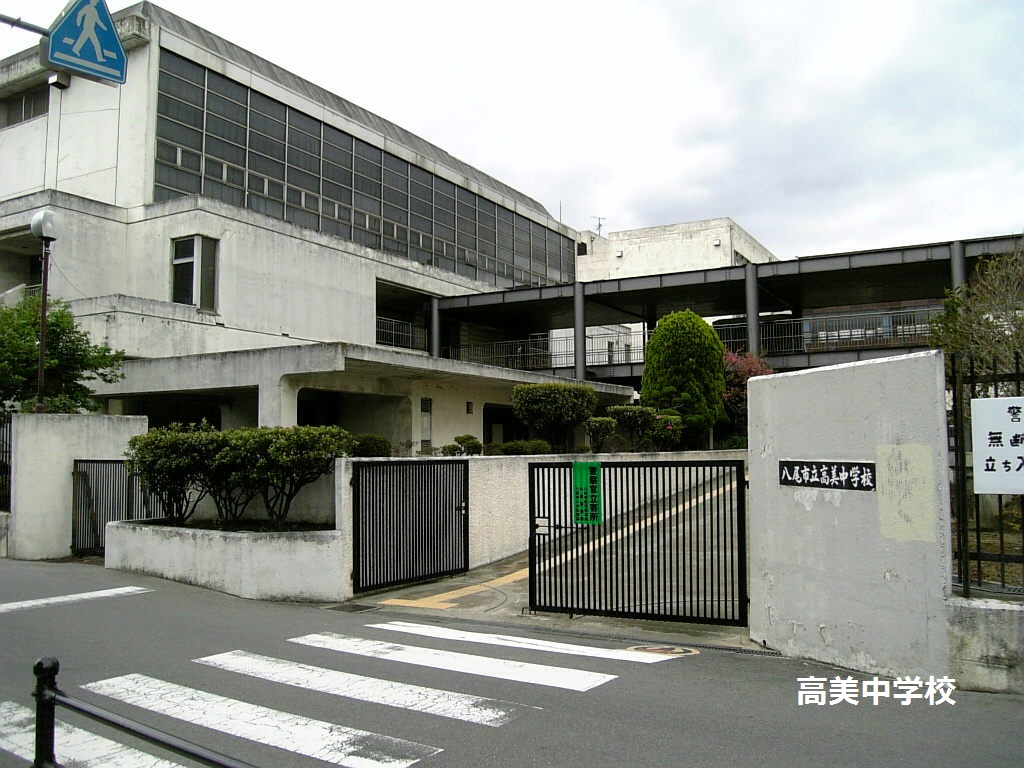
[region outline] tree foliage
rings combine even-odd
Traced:
[[[739,354],[726,350],[725,355],[725,381],[724,404],[727,415],[734,429],[738,431],[745,431],[747,424],[747,381],[753,377],[773,374],[772,370],[763,358],[749,353]]]
[[[932,345],[952,353],[960,353],[1007,366],[1012,366],[1015,352],[1024,356],[1024,238],[1020,239],[1014,253],[988,257],[979,261],[974,278],[956,289],[947,292],[942,311],[931,323]]]
[[[644,371],[641,384],[641,405],[659,409],[673,409],[681,415],[684,434],[684,443],[689,446],[703,444],[708,430],[725,416],[724,405],[725,376],[724,369],[724,348],[716,333],[700,316],[688,310],[669,314],[659,321],[646,347]]]
[[[584,425],[585,430],[590,440],[592,450],[597,453],[602,451],[606,442],[614,435],[617,425],[615,420],[609,416],[603,417],[591,417],[587,419]]]
[[[511,399],[514,412],[518,419],[541,435],[542,438],[558,449],[565,449],[569,442],[569,432],[592,416],[597,406],[597,395],[592,387],[580,384],[528,384],[518,385],[513,388]]]
[[[121,379],[124,354],[105,345],[92,345],[87,333],[81,330],[67,304],[59,300],[48,302],[43,398],[46,412],[71,413],[96,409],[93,392],[85,382],[98,379],[108,384]],[[16,306],[0,308],[0,402],[19,402],[23,411],[34,411],[37,399],[41,295],[29,293]]]

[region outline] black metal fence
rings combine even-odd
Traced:
[[[468,568],[469,550],[468,506],[468,460],[441,459],[373,462],[355,462],[353,466],[353,517],[354,591],[358,593],[465,572]]]
[[[11,454],[13,413],[0,408],[0,510],[9,511],[11,507],[11,484],[12,462]]]
[[[974,591],[1024,597],[1024,526],[1022,522],[1023,494],[991,494],[975,492],[974,464],[975,452],[985,452],[989,446],[972,444],[971,400],[977,399],[1021,397],[1024,390],[1021,353],[1017,353],[1012,361],[981,361],[951,356],[949,383],[953,408],[951,444],[954,470],[951,490],[955,571],[953,580],[967,597]],[[1000,443],[1018,448],[1009,467],[1010,472],[1017,473],[1024,464],[1024,420],[1019,432],[999,436]],[[985,456],[980,454],[984,472]]]
[[[573,463],[530,464],[530,606],[531,610],[737,625],[747,625],[744,462],[738,461],[600,462],[600,522],[582,521],[575,505],[579,488],[574,485]]]
[[[60,768],[62,764],[56,763],[55,742],[56,707],[60,706],[123,732],[137,737],[214,768],[257,768],[251,764],[233,758],[117,714],[82,700],[69,696],[58,688],[56,679],[60,666],[57,658],[45,657],[35,663],[33,670],[36,681],[33,695],[36,700],[36,723],[33,768]],[[69,766],[78,762],[68,762]]]
[[[105,545],[105,527],[108,522],[156,518],[164,516],[159,501],[156,497],[143,493],[138,476],[130,473],[125,460],[75,460],[73,471],[72,524],[72,553],[77,554],[89,554],[101,552]]]

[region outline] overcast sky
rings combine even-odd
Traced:
[[[157,4],[394,122],[542,202],[554,216],[575,229],[594,228],[600,215],[604,232],[728,216],[780,258],[1024,232],[1024,3],[1020,0],[579,0],[417,0],[245,2],[240,0],[163,0]],[[0,12],[48,28],[65,6],[65,0],[0,0]],[[0,24],[0,58],[36,44],[34,35]],[[111,12],[132,4],[121,0],[107,0]]]

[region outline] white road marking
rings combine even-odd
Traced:
[[[535,707],[421,686],[411,685],[307,665],[238,650],[193,660],[199,663],[263,679],[347,698],[420,712],[493,727],[504,725],[529,710],[539,710]]]
[[[86,690],[184,721],[349,768],[404,768],[441,751],[439,748],[315,720],[137,674],[131,674],[81,686]]]
[[[445,670],[579,691],[586,691],[616,678],[615,675],[500,659],[358,638],[323,632],[290,639],[291,642],[347,653]]]
[[[612,649],[547,641],[516,636],[471,632],[409,622],[394,621],[385,623],[366,625],[370,627],[431,637],[461,641],[589,657],[645,663],[655,663],[671,658],[641,651],[622,649]]]
[[[156,757],[57,720],[55,727],[55,750],[57,761],[62,765],[84,768],[182,768],[180,764]],[[34,710],[9,701],[0,702],[0,751],[6,751],[30,763],[34,759],[35,719]]]
[[[72,603],[108,597],[145,593],[153,590],[136,587],[124,587],[111,589],[66,595],[54,597],[0,604],[0,614],[26,609]]]

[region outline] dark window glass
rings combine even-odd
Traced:
[[[270,117],[283,124],[287,118],[287,109],[285,105],[269,98],[262,94],[254,90],[250,92],[250,108]]]
[[[455,226],[456,220],[455,215],[447,211],[435,207],[433,214],[435,219],[439,222],[447,226],[451,227]]]
[[[338,149],[328,144],[323,147],[323,155],[324,159],[344,168],[351,169],[353,164],[351,152]]]
[[[352,239],[352,229],[350,225],[339,222],[332,219],[323,219],[321,223],[321,228],[324,232],[346,239]]]
[[[248,175],[248,189],[261,194],[265,193],[266,185],[266,178],[251,172]]]
[[[380,247],[381,236],[378,234],[365,231],[360,229],[354,229],[352,235],[352,239],[356,242],[378,250]]]
[[[383,173],[383,180],[384,184],[404,192],[408,187],[408,176],[385,169]]]
[[[380,216],[381,211],[381,202],[359,193],[353,193],[353,206],[359,210]]]
[[[211,93],[207,97],[207,111],[226,118],[243,125],[247,122],[247,110],[245,106],[234,102]]]
[[[547,231],[545,227],[537,222],[531,221],[530,223],[531,233],[537,238],[544,240],[546,237],[546,233]]]
[[[454,198],[456,195],[456,185],[448,180],[435,176],[434,179],[434,186],[435,190],[449,197]]]
[[[288,164],[292,165],[312,173],[320,174],[321,170],[320,158],[296,149],[293,147],[289,147],[288,152]]]
[[[482,197],[478,196],[477,201],[477,206],[480,211],[490,215],[492,217],[495,215],[496,205],[493,201],[488,200]]]
[[[475,221],[477,213],[476,206],[462,202],[458,202],[457,211],[460,217],[461,217]]]
[[[319,229],[319,216],[309,212],[300,208],[296,208],[291,206],[287,206],[285,216],[285,220],[306,228],[313,229]]]
[[[208,134],[222,138],[238,145],[244,146],[246,142],[246,131],[243,127],[233,122],[219,118],[212,114],[207,114],[206,129]]]
[[[346,186],[352,186],[352,172],[348,170],[325,161],[322,168],[323,176],[327,179]]]
[[[433,207],[431,203],[417,198],[410,198],[410,211],[414,213],[427,218],[431,218],[433,214]]]
[[[172,299],[173,303],[186,304],[192,304],[193,298],[193,276],[194,266],[192,261],[177,263],[173,265],[173,276]]]
[[[160,55],[160,67],[181,77],[184,79],[202,86],[205,82],[205,71],[203,67],[191,61],[166,50],[161,50]]]
[[[410,179],[426,186],[432,188],[433,184],[433,174],[415,165],[410,165],[409,171]]]
[[[369,160],[378,165],[382,163],[382,151],[378,148],[358,139],[354,139],[354,151],[357,156]]]
[[[512,223],[514,220],[514,216],[513,211],[498,205],[495,212],[499,222],[505,222]]]
[[[460,216],[457,223],[457,227],[460,232],[467,233],[475,235],[476,229],[476,225],[473,221],[465,219]]]
[[[235,144],[230,144],[212,136],[206,136],[206,154],[211,155],[219,160],[224,160],[235,165],[246,165],[246,152],[242,147]]]
[[[280,219],[284,219],[284,204],[280,202],[272,200],[256,195],[249,194],[247,201],[247,207],[257,212],[272,216]]]
[[[475,193],[461,187],[458,187],[456,196],[458,201],[462,203],[466,203],[472,205],[475,209],[476,205],[476,195]]]
[[[283,199],[284,195],[284,184],[268,179],[266,196],[279,200]]]
[[[285,164],[276,161],[251,152],[249,154],[249,168],[254,171],[278,180],[283,181],[285,177]]]
[[[429,235],[432,231],[432,223],[429,218],[422,217],[414,214],[410,214],[409,219],[409,225],[411,229],[414,229]]]
[[[207,157],[205,164],[205,177],[216,179],[222,179],[224,175],[224,169],[226,166],[222,163]]]
[[[291,128],[288,133],[288,144],[292,147],[298,148],[318,157],[321,155],[321,144],[319,138],[298,130]]]
[[[458,232],[456,241],[459,246],[476,251],[476,239],[474,235],[461,232]]]
[[[249,136],[249,149],[283,162],[286,155],[286,149],[284,143],[250,131]]]
[[[410,181],[410,193],[414,196],[427,201],[432,201],[433,193],[431,188],[414,181]]]
[[[178,152],[178,148],[172,145],[157,141],[157,159],[173,164],[177,164]]]
[[[197,172],[201,170],[202,159],[201,155],[182,150],[181,153],[180,165],[184,168]]]
[[[502,235],[507,235],[509,239],[513,236],[514,230],[512,223],[505,221],[498,217],[497,224],[497,231]]]
[[[450,227],[444,226],[440,224],[436,224],[434,228],[434,235],[449,242],[455,242],[455,230]]]
[[[496,234],[495,230],[486,228],[482,225],[478,227],[477,234],[478,238],[483,242],[496,243]]]
[[[435,207],[454,213],[456,209],[456,203],[454,198],[445,196],[445,195],[438,193],[435,196]]]
[[[298,129],[310,135],[319,136],[321,131],[321,122],[296,110],[289,108],[287,121],[290,126]]]
[[[297,186],[307,191],[320,193],[320,177],[294,168],[289,165],[287,173],[287,181],[289,185]]]
[[[379,181],[381,179],[382,171],[380,165],[356,155],[354,159],[354,169],[360,174]]]
[[[354,189],[362,193],[377,198],[381,197],[381,191],[382,187],[380,183],[364,177],[357,173],[354,177]]]
[[[403,191],[396,190],[389,187],[384,187],[383,192],[383,197],[385,201],[394,205],[400,206],[407,209],[409,205],[409,195]]]
[[[286,136],[286,127],[284,123],[278,121],[261,115],[257,113],[250,112],[250,128],[278,140],[278,141],[283,142]]]
[[[352,192],[350,188],[344,187],[325,180],[322,185],[322,194],[336,201],[347,205],[351,205],[352,199]]]
[[[244,207],[245,201],[245,195],[244,190],[231,186],[226,185],[218,181],[208,179],[204,181],[203,193],[207,195],[221,200],[235,206]]]
[[[210,70],[207,77],[207,86],[208,90],[243,105],[247,104],[248,98],[248,88],[221,75]]]
[[[324,141],[334,146],[350,152],[352,145],[352,137],[326,124],[323,127],[323,137]]]
[[[306,194],[303,203],[304,208],[311,211],[319,211],[319,199],[316,195]]]
[[[156,167],[156,182],[189,194],[199,194],[201,187],[201,176],[177,168],[158,163]]]
[[[384,204],[382,214],[384,217],[394,222],[405,225],[408,224],[409,216],[408,212],[403,208],[387,204]]]
[[[496,220],[494,216],[482,210],[478,214],[478,221],[481,226],[491,229],[495,229],[496,225]]]
[[[184,195],[182,192],[157,185],[154,187],[154,202],[162,202],[178,198]]]
[[[202,133],[162,117],[157,117],[157,136],[179,145],[202,151],[203,146]]]
[[[287,192],[286,199],[289,204],[293,205],[300,206],[302,201],[302,191],[296,188],[288,187]]]
[[[487,242],[481,240],[478,244],[480,252],[494,258],[496,251],[495,244]]]
[[[166,72],[160,72],[158,88],[160,92],[168,94],[200,108],[204,107],[205,92],[201,85],[188,82]]]
[[[409,163],[389,153],[385,152],[383,155],[383,164],[385,168],[406,177],[408,176]]]

